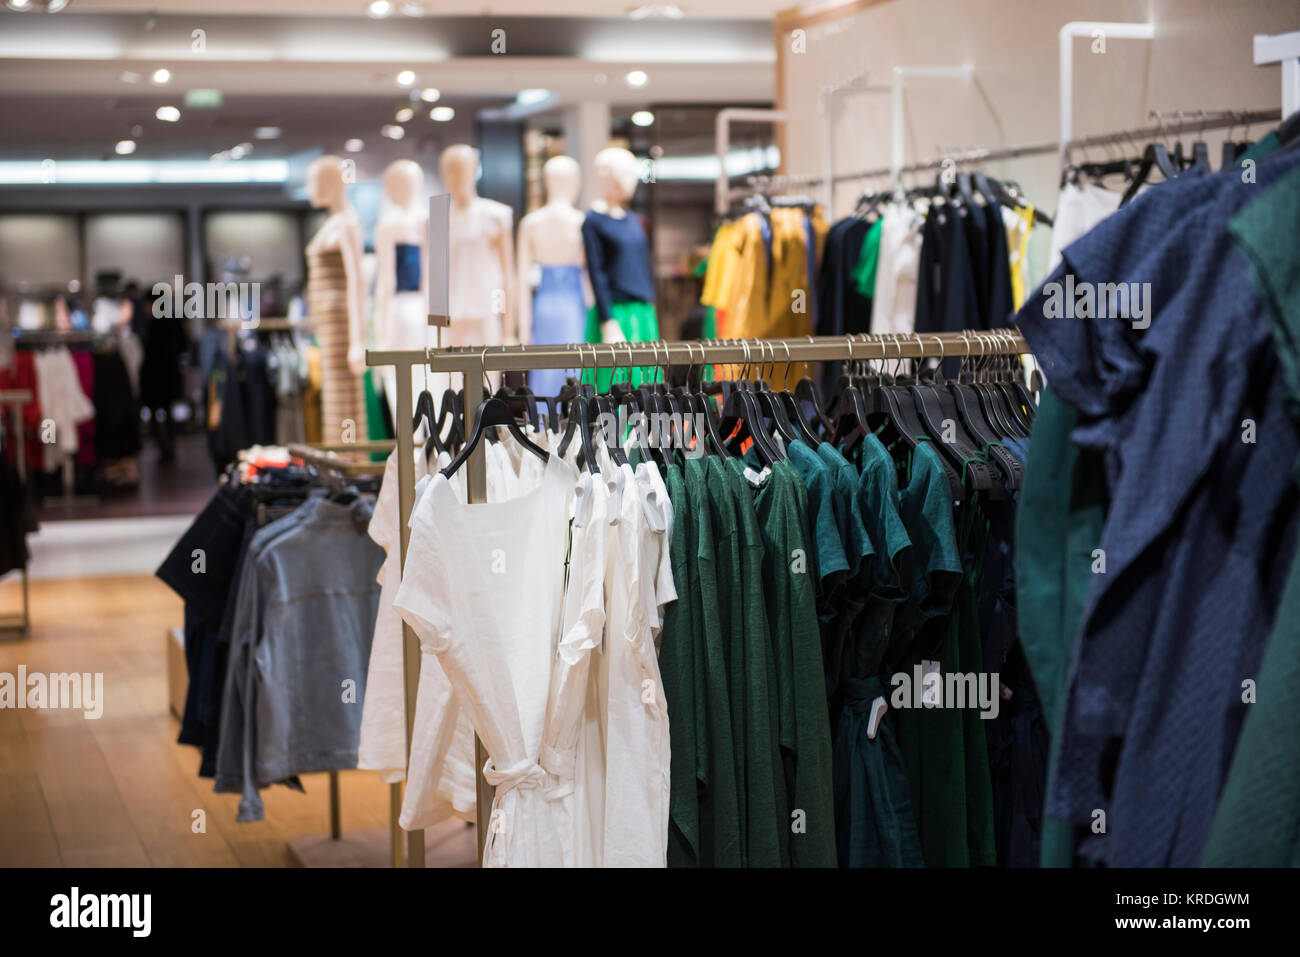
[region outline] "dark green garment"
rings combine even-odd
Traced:
[[[780,764],[776,665],[768,625],[766,592],[763,575],[765,545],[742,461],[713,459],[735,509],[740,555],[739,580],[732,597],[739,598],[739,616],[732,618],[732,671],[741,685],[730,685],[734,712],[737,697],[743,702],[739,737],[743,743],[743,785],[746,867],[788,867],[790,857],[785,780]]]
[[[831,733],[825,698],[814,584],[808,560],[808,539],[801,483],[796,470],[787,460],[774,463],[767,478],[751,493],[764,544],[762,574],[772,652],[775,660],[779,738],[787,800],[783,808],[783,829],[788,836],[790,865],[798,867],[834,867],[836,863],[831,775]],[[732,460],[734,469],[745,470],[738,460]],[[796,812],[801,820],[794,831]]]
[[[924,863],[910,793],[910,783],[896,736],[894,712],[883,715],[873,740],[868,734],[871,705],[876,697],[889,698],[889,690],[879,678],[848,679],[849,692],[834,733],[834,787],[838,858],[841,867],[924,867]]]
[[[1043,390],[1034,422],[1016,517],[1015,569],[1018,634],[1053,741],[1048,780],[1054,779],[1060,725],[1072,657],[1093,576],[1094,551],[1098,546],[1106,513],[1103,463],[1095,452],[1080,450],[1070,442],[1077,412],[1048,389]],[[1069,867],[1074,859],[1071,824],[1044,814],[1041,861],[1044,867]]]
[[[726,467],[717,456],[710,455],[701,460],[705,482],[704,487],[713,536],[718,632],[717,637],[725,669],[727,695],[734,748],[731,756],[736,787],[741,859],[741,866],[746,866],[748,841],[747,791],[746,787],[745,704],[746,691],[743,632],[744,624],[744,589],[739,526]]]
[[[1268,866],[1300,867],[1300,704],[1300,561],[1297,557],[1292,564],[1257,677],[1256,701],[1248,708],[1219,804],[1202,864],[1213,867]],[[1252,264],[1254,280],[1270,312],[1281,372],[1290,391],[1286,407],[1292,422],[1300,422],[1300,249],[1296,229],[1300,214],[1300,172],[1292,172],[1232,218],[1227,229]],[[1299,462],[1292,473],[1300,477]]]
[[[913,641],[904,671],[911,677],[919,674],[924,660],[938,661],[940,673],[981,671],[977,616],[973,593],[965,582],[948,481],[937,453],[925,442],[911,456],[909,483],[900,491],[900,513],[912,544],[911,597],[908,604],[910,626],[929,632],[928,642]],[[908,774],[925,864],[934,868],[994,864],[990,797],[987,803],[989,839],[985,847],[978,812],[983,805],[978,768],[966,714],[974,709],[936,708],[902,708],[897,711],[900,746]],[[986,753],[978,754],[983,764],[982,788],[988,790]],[[981,799],[971,804],[968,784]]]
[[[795,468],[806,491],[808,527],[810,531],[810,557],[818,594],[819,615],[827,620],[832,614],[831,600],[837,587],[842,583],[849,566],[835,514],[832,497],[834,478],[831,467],[824,459],[802,441],[795,440],[787,443],[788,462]]]
[[[707,740],[697,740],[696,674],[695,667],[696,646],[703,640],[695,628],[701,619],[700,594],[693,551],[695,532],[682,469],[672,464],[666,470],[665,481],[673,511],[673,525],[669,545],[671,566],[678,599],[666,605],[658,660],[669,716],[670,744],[670,811],[667,858],[669,867],[688,867],[700,865],[700,796],[708,772],[702,767],[701,756],[707,753]],[[707,712],[707,697],[700,700],[700,709]]]
[[[685,483],[695,538],[693,547],[698,593],[696,631],[700,637],[695,658],[697,714],[697,748],[705,751],[697,760],[697,773],[702,783],[700,795],[700,864],[704,866],[742,866],[744,849],[740,780],[736,772],[735,756],[740,750],[734,735],[725,650],[729,633],[724,629],[722,615],[724,607],[719,588],[718,572],[721,559],[715,534],[704,459],[687,459],[685,470]],[[729,544],[722,551],[730,553],[734,546],[734,521],[724,539]],[[738,556],[732,554],[730,559],[738,563]],[[702,729],[699,722],[702,717],[706,723]]]
[[[859,470],[857,501],[876,555],[868,603],[857,628],[855,676],[874,677],[884,664],[888,640],[898,605],[907,599],[908,592],[900,577],[900,569],[908,560],[911,544],[899,512],[899,493],[896,468],[892,458],[876,436],[868,434],[853,453]]]

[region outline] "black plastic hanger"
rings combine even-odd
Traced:
[[[488,428],[505,426],[523,448],[537,456],[544,462],[549,461],[549,453],[532,442],[520,428],[507,404],[500,398],[492,397],[485,400],[479,407],[476,415],[474,429],[465,444],[445,469],[440,474],[449,479],[467,459],[482,440]]]
[[[1158,169],[1166,180],[1174,178],[1178,172],[1166,147],[1161,143],[1151,143],[1145,149],[1140,166],[1122,197],[1120,204],[1122,206],[1128,203],[1146,183],[1153,169]]]

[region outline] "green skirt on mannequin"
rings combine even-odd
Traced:
[[[656,314],[653,304],[639,301],[612,303],[610,317],[616,321],[625,339],[630,342],[656,340],[660,339]],[[584,371],[582,381],[589,384],[594,382],[599,392],[607,392],[616,372],[618,381],[626,381],[627,369],[625,365],[614,370],[606,369]],[[602,343],[601,322],[594,306],[588,309],[586,337],[588,343]],[[631,370],[631,381],[634,386],[653,380],[658,370],[646,367],[636,367]],[[619,343],[611,344],[616,356],[620,348]]]

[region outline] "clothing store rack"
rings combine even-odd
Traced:
[[[314,444],[289,444],[286,448],[291,456],[300,459],[323,473],[332,473],[344,478],[381,475],[384,469],[384,463],[350,461],[339,453],[391,452],[395,444],[391,439],[354,443]],[[401,861],[401,829],[399,825],[401,785],[393,782],[390,786],[390,843],[393,866],[399,866]],[[336,842],[342,839],[339,771],[328,771],[329,791],[330,841]],[[311,854],[311,847],[319,842],[308,838],[299,850],[290,841],[290,849],[305,865]]]
[[[1062,145],[1059,141],[1043,141],[1002,147],[978,148],[955,152],[932,160],[902,166],[896,171],[901,175],[938,171],[950,162],[959,165],[981,162],[993,162],[1056,153],[1066,157],[1074,150],[1136,144],[1164,138],[1215,130],[1277,122],[1282,116],[1278,109],[1263,110],[1184,112],[1185,120],[1076,138]],[[824,182],[824,177],[816,175],[771,177],[751,177],[745,187],[733,189],[728,194],[730,199],[742,198],[772,183],[783,185],[812,185]],[[835,174],[834,183],[891,176],[894,170],[891,164],[864,170]],[[1158,112],[1157,116],[1171,115]]]
[[[26,479],[26,465],[24,424],[22,418],[22,406],[33,402],[33,393],[28,390],[0,390],[0,408],[8,406],[12,414],[12,425],[14,434],[16,467],[20,481],[25,485]],[[30,626],[29,581],[27,564],[25,563],[21,571],[22,613],[0,617],[0,630],[17,630],[22,637],[27,634]],[[21,509],[24,503],[15,503]]]
[[[256,332],[261,331],[269,332],[301,330],[307,331],[309,327],[305,322],[298,322],[285,318],[239,319],[222,319],[219,326],[226,330],[227,338],[228,354],[233,355],[235,351],[236,340],[240,331]]]
[[[606,369],[679,366],[797,364],[807,362],[971,357],[1026,354],[1030,349],[1014,328],[958,333],[914,334],[908,338],[890,334],[741,340],[619,342],[615,344],[590,344],[454,347],[438,350],[366,350],[367,366],[391,366],[396,369],[397,409],[414,408],[411,369],[425,365],[433,373],[461,373],[465,384],[483,383],[487,371],[530,371],[548,369]],[[401,570],[404,574],[410,533],[408,524],[414,503],[414,435],[410,429],[397,429],[400,552]],[[405,695],[408,760],[419,677],[420,650],[417,635],[403,622]],[[493,792],[481,773],[488,756],[475,736],[478,855],[481,865]],[[467,503],[486,503],[486,449],[481,442],[466,461]],[[424,862],[424,832],[412,831],[407,834],[407,867],[422,867]],[[465,416],[474,414],[467,404]]]

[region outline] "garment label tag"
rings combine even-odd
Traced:
[[[770,474],[770,468],[764,467],[761,472],[756,472],[747,466],[744,471],[745,478],[755,487],[760,486],[767,478]]]
[[[876,738],[880,722],[888,709],[885,698],[878,696],[872,702],[867,730],[868,738],[873,741]]]

